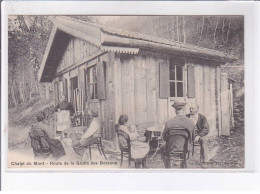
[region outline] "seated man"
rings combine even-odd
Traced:
[[[98,118],[98,112],[93,110],[89,110],[87,114],[88,114],[88,119],[90,120],[90,124],[86,131],[83,135],[80,140],[77,140],[73,142],[73,148],[77,154],[82,155],[81,151],[83,147],[93,144],[95,141],[96,143],[97,137],[101,137],[101,123],[99,119]]]
[[[161,151],[164,164],[166,168],[169,168],[170,166],[169,162],[168,164],[167,156],[168,154],[174,151],[178,151],[183,150],[184,140],[185,142],[184,138],[179,137],[181,136],[175,136],[177,137],[173,139],[171,138],[167,138],[166,136],[168,131],[174,128],[182,128],[187,129],[192,135],[194,128],[194,123],[189,119],[185,116],[184,112],[184,108],[186,104],[187,103],[182,102],[178,102],[176,101],[172,106],[175,108],[176,116],[166,122],[164,130],[162,134],[163,138],[166,142],[166,145],[168,145],[168,151],[166,147],[167,146],[162,146]],[[184,136],[187,133],[183,131]]]
[[[195,135],[194,140],[195,142],[199,142],[201,147],[202,161],[205,165],[209,162],[210,159],[209,154],[208,146],[208,142],[209,136],[208,138],[209,129],[209,125],[205,116],[199,113],[199,105],[194,103],[195,104],[191,104],[190,109],[190,114],[186,115],[186,116],[190,118],[195,125]]]

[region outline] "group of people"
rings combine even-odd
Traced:
[[[207,166],[210,159],[208,147],[208,141],[209,125],[205,116],[199,113],[199,105],[195,103],[190,105],[190,113],[185,116],[185,109],[186,103],[182,102],[176,102],[172,105],[175,110],[176,116],[166,122],[162,135],[163,139],[165,143],[160,149],[161,154],[166,168],[168,168],[167,157],[170,152],[178,151],[183,150],[183,147],[185,139],[177,137],[175,138],[167,138],[167,132],[174,128],[185,129],[189,131],[189,137],[192,138],[192,141],[199,143],[201,147],[202,166]],[[133,126],[127,126],[128,115],[121,115],[118,122],[117,126],[117,130],[123,131],[128,134],[131,144],[131,153],[134,158],[141,158],[146,156],[149,151],[149,143],[138,141],[138,134],[136,130]],[[184,130],[182,134],[187,134]]]
[[[208,141],[209,125],[205,116],[199,113],[199,105],[195,103],[191,104],[190,109],[190,114],[185,115],[185,109],[186,103],[182,102],[176,102],[172,105],[175,110],[176,116],[166,122],[164,130],[162,135],[164,140],[169,142],[166,142],[168,146],[162,146],[161,151],[163,160],[166,168],[168,166],[167,159],[167,155],[172,152],[176,151],[183,150],[183,147],[185,139],[181,138],[177,136],[174,138],[170,138],[166,137],[167,132],[175,128],[184,129],[188,129],[191,140],[200,144],[201,150],[202,167],[206,167],[208,164],[211,158],[209,154],[208,145]],[[185,134],[185,132],[182,133]]]
[[[184,140],[180,138],[167,138],[167,132],[174,128],[181,128],[189,130],[190,136],[188,137],[193,137],[192,141],[200,143],[201,149],[202,162],[205,166],[210,160],[208,147],[207,145],[208,140],[209,126],[207,120],[205,116],[199,113],[199,105],[195,103],[190,105],[190,114],[185,115],[185,109],[186,103],[182,102],[176,102],[172,105],[175,110],[176,116],[166,122],[162,134],[163,140],[167,143],[160,148],[163,161],[164,161],[165,167],[167,167],[166,158],[168,153],[178,150],[180,150],[183,148]],[[97,137],[101,137],[102,130],[102,126],[100,120],[98,119],[99,113],[95,110],[88,110],[87,113],[89,124],[84,131],[84,133],[80,139],[77,139],[72,142],[72,146],[75,152],[80,155],[82,154],[82,147],[85,147],[95,142]],[[117,130],[120,130],[126,133],[129,137],[131,145],[131,156],[134,158],[140,158],[145,157],[148,153],[150,148],[149,146],[149,142],[143,142],[138,140],[138,134],[135,125],[127,126],[128,116],[126,115],[121,115],[116,126]],[[62,101],[54,108],[61,110],[69,110],[72,115],[74,110],[71,103],[67,102],[65,97],[63,94]],[[39,128],[46,130],[46,126],[40,126]],[[38,122],[37,126],[42,124]],[[195,136],[191,135],[195,134]]]

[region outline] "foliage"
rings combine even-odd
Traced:
[[[50,93],[52,90],[51,85],[47,83],[38,83],[38,73],[45,49],[51,32],[55,16],[26,16],[20,15],[18,16],[10,16],[8,19],[8,43],[9,47],[8,52],[8,68],[9,74],[8,78],[9,86],[9,107],[15,106],[29,100],[34,96],[40,96],[44,97],[47,89]],[[90,17],[84,16],[69,16],[81,20],[92,22],[91,21]]]
[[[67,17],[89,22],[99,22],[111,27],[116,27],[127,30],[156,36],[167,39],[191,44],[218,50],[235,56],[240,59],[235,65],[243,65],[244,35],[243,16],[116,16],[74,16]],[[8,21],[8,42],[9,46],[8,53],[9,77],[9,89],[8,93],[9,97],[9,106],[15,106],[28,100],[35,96],[48,97],[47,92],[52,93],[53,89],[48,83],[39,83],[37,75],[42,59],[52,28],[56,16],[26,16],[20,15],[18,16],[9,16]]]
[[[186,43],[204,47],[221,51],[235,56],[240,59],[243,59],[244,41],[244,30],[243,17],[239,16],[122,16],[114,20],[103,23],[108,26],[121,28],[130,31],[156,36],[167,39]]]

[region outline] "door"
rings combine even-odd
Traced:
[[[230,92],[228,84],[228,76],[226,73],[222,73],[220,79],[221,77],[221,107],[220,105],[221,111],[221,128],[220,135],[229,136],[230,134],[230,120],[231,122],[230,107],[231,103],[230,98]]]
[[[74,96],[75,92],[75,91],[78,87],[78,76],[74,76],[76,77],[72,77],[70,80],[71,84],[71,92],[70,101],[72,104],[75,110],[75,94]]]

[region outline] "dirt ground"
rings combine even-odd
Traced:
[[[216,150],[216,152],[209,163],[208,168],[217,169],[215,168],[225,169],[244,168],[244,134],[240,131],[242,130],[238,130],[229,137],[216,137],[211,139],[209,143],[209,147],[210,151]],[[16,144],[13,141],[13,144],[9,146],[9,156],[18,152],[20,154],[24,154],[28,156],[33,157],[33,152],[29,142],[25,140],[21,142]],[[89,152],[86,150],[83,158],[77,156],[71,147],[69,143],[63,143],[66,152],[66,156],[60,160],[75,161],[90,161],[89,156]],[[120,159],[119,154],[112,153],[107,151],[105,146],[105,152],[108,160],[105,160],[104,156],[100,155],[97,148],[92,148],[92,158],[95,158],[96,161],[100,160],[105,161],[112,161],[117,162],[117,166],[119,169]],[[164,168],[164,166],[159,153],[158,153],[151,159],[147,158],[147,168],[155,168],[157,169]],[[195,147],[195,151],[194,156],[190,156],[188,163],[188,168],[201,168],[201,164],[199,160],[199,147]],[[20,138],[27,138],[25,134],[26,129],[19,128],[21,133]],[[126,158],[123,164],[122,168],[128,168],[128,163]],[[134,168],[134,164],[132,161],[131,168]]]
[[[15,157],[19,152],[19,155],[24,155],[33,158],[33,152],[28,137],[28,133],[32,124],[36,122],[35,117],[38,111],[42,111],[53,104],[49,101],[36,99],[34,101],[30,102],[22,107],[18,107],[17,109],[10,109],[9,113],[8,145],[9,149],[8,157]],[[244,135],[244,129],[240,128],[232,130],[231,136],[227,137],[211,137],[209,144],[209,148],[212,158],[207,168],[217,168],[224,169],[243,168],[245,160]],[[66,152],[66,156],[62,158],[62,160],[81,161],[89,161],[89,155],[87,150],[82,158],[76,155],[71,146],[69,142],[65,140],[62,142]],[[106,157],[107,155],[107,160],[105,160],[104,156],[100,155],[97,149],[93,147],[92,153],[94,159],[104,161],[115,162],[117,163],[115,167],[119,169],[120,162],[120,158],[119,153],[112,153],[108,151],[105,146]],[[147,168],[164,168],[164,166],[159,153],[158,153],[151,159],[147,158]],[[202,168],[199,159],[199,147],[196,147],[194,156],[190,156],[188,163],[188,168]],[[127,160],[123,162],[123,168],[127,168],[128,166]],[[134,168],[134,164],[132,163],[131,167]]]

